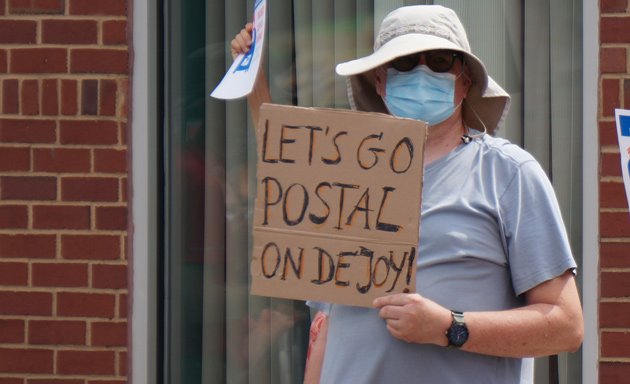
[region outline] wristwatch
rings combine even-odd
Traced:
[[[447,329],[445,333],[448,340],[448,346],[451,347],[459,348],[464,345],[468,338],[469,334],[468,329],[466,325],[464,320],[464,316],[463,312],[455,311],[451,311],[452,319],[451,326]]]

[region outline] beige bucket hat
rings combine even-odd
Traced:
[[[376,93],[374,73],[376,68],[396,58],[414,53],[439,49],[444,49],[462,52],[471,75],[472,84],[467,96],[463,103],[463,116],[467,126],[481,132],[493,133],[503,124],[509,108],[510,97],[498,84],[489,77],[482,61],[472,53],[465,30],[456,13],[451,9],[437,5],[418,5],[398,8],[387,15],[382,23],[374,44],[374,51],[371,55],[336,65],[337,74],[347,76],[349,100],[352,108],[361,111],[371,111],[387,113],[387,109],[381,97]]]

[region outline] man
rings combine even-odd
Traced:
[[[396,116],[423,120],[429,122],[429,133],[425,149],[425,165],[417,280],[417,293],[397,294],[376,299],[372,309],[340,305],[323,305],[327,320],[313,345],[306,381],[328,383],[523,383],[532,381],[531,357],[577,350],[583,339],[583,320],[574,275],[576,267],[553,190],[545,174],[533,157],[518,147],[491,135],[504,120],[510,98],[488,75],[482,62],[471,52],[463,26],[452,10],[439,6],[409,6],[395,10],[383,20],[372,55],[337,65],[337,73],[348,77],[350,102],[354,109],[390,113]],[[251,29],[245,28],[232,42],[233,54],[247,51]],[[261,81],[254,97],[250,97],[252,112],[257,113],[257,100],[270,101],[265,83]],[[323,361],[321,368],[312,362]]]

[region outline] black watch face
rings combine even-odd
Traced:
[[[455,324],[450,328],[449,333],[449,338],[450,344],[459,347],[463,345],[467,341],[468,335],[468,330],[465,325],[461,325]]]

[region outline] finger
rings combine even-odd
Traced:
[[[243,46],[250,47],[253,41],[252,34],[253,29],[243,28],[237,36],[240,42],[241,41]]]
[[[382,307],[379,311],[379,316],[384,319],[388,321],[391,320],[396,320],[401,319],[402,316],[404,311],[401,306],[394,306],[389,305]]]
[[[243,53],[242,50],[242,49],[238,43],[237,44],[236,40],[232,40],[231,45],[231,54],[233,59],[237,57],[239,54]]]
[[[386,327],[388,331],[393,337],[406,342],[410,342],[406,335],[397,328],[396,325],[392,324],[388,322]]]
[[[242,53],[247,53],[250,48],[252,43],[252,39],[251,34],[253,30],[253,24],[248,23],[234,38],[231,42],[231,51],[233,58]]]
[[[231,43],[232,52],[238,54],[245,53],[249,51],[249,48],[251,44],[251,40],[248,44],[248,42],[245,37],[242,36],[242,34],[237,34]]]
[[[399,293],[401,294],[394,294],[377,298],[373,302],[373,307],[377,308],[381,308],[387,305],[402,306],[408,304],[410,301],[410,294]]]

